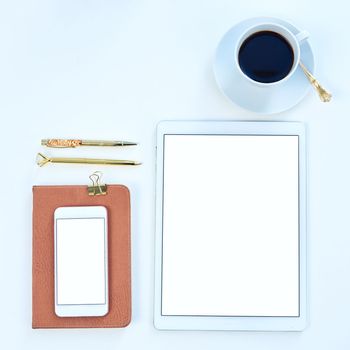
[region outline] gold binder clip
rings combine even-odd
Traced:
[[[107,185],[99,183],[102,177],[102,173],[99,171],[97,171],[92,174],[89,177],[92,182],[92,185],[88,186],[88,195],[92,196],[99,195],[106,195],[107,193]]]

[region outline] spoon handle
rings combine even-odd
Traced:
[[[302,62],[299,62],[300,65],[303,71],[310,82],[314,87],[318,94],[322,102],[327,102],[331,101],[332,95],[332,94],[326,91],[320,84],[316,79],[309,71]]]

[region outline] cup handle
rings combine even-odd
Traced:
[[[297,34],[295,36],[298,42],[301,43],[309,37],[309,33],[306,31],[302,31]]]

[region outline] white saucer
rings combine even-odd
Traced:
[[[240,84],[240,80],[234,69],[234,54],[235,44],[242,33],[252,26],[267,22],[279,24],[284,26],[290,30],[294,35],[301,31],[289,23],[276,18],[262,17],[245,20],[239,23],[230,29],[222,38],[217,48],[214,65],[214,71],[217,83],[223,94],[233,102],[246,109],[257,113],[266,114],[278,113],[289,109],[296,105],[305,97],[311,86],[300,67],[297,70],[286,83],[268,93],[262,93],[262,89],[257,86]],[[312,74],[314,71],[314,59],[311,47],[307,39],[300,44],[301,60]]]

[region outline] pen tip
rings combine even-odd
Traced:
[[[138,145],[138,143],[125,141],[123,143],[124,146],[134,146]]]

